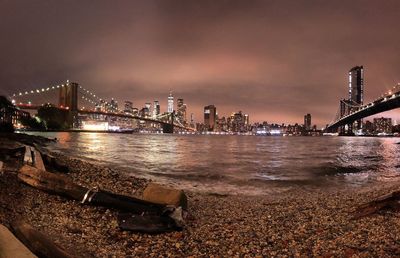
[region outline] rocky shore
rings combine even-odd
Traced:
[[[314,256],[325,257],[400,257],[400,212],[386,211],[371,216],[353,220],[352,213],[355,207],[378,196],[400,189],[400,183],[383,183],[367,187],[351,188],[339,191],[313,190],[313,191],[298,189],[279,196],[268,196],[222,195],[188,192],[189,214],[183,231],[153,235],[121,231],[118,227],[116,210],[99,207],[82,205],[78,202],[44,192],[21,183],[16,176],[19,166],[18,159],[1,152],[0,160],[4,162],[4,173],[0,175],[0,223],[8,227],[12,221],[23,219],[38,230],[45,233],[57,244],[72,254],[82,257],[306,257]],[[99,166],[57,154],[53,154],[70,169],[67,175],[76,183],[88,187],[96,187],[116,193],[140,197],[149,180],[126,176],[106,167]],[[47,139],[17,135],[0,135],[0,147],[18,145],[20,141],[25,144],[48,144]]]

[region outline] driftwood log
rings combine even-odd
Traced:
[[[371,215],[376,213],[382,210],[391,210],[400,211],[400,191],[395,191],[391,193],[386,195],[384,195],[379,197],[374,200],[367,203],[363,204],[356,208],[353,218],[355,219]]]
[[[30,249],[30,251],[39,257],[48,258],[58,257],[59,258],[69,258],[76,257],[69,254],[54,243],[44,234],[36,230],[28,224],[21,221],[16,222],[11,224],[11,228],[15,236],[26,246]]]
[[[155,220],[155,225],[147,227],[149,233],[172,231],[170,230],[180,230],[182,227],[182,218],[175,213],[180,210],[165,205],[153,203],[136,198],[128,196],[116,194],[94,188],[92,189],[84,187],[74,183],[65,176],[47,172],[25,164],[20,170],[18,174],[19,179],[29,185],[39,189],[50,193],[60,195],[75,200],[79,201],[83,204],[89,204],[107,207],[130,213],[139,215],[144,218],[140,218],[134,215],[136,219],[130,219],[131,224],[134,223],[141,224],[145,218],[150,224],[149,219],[159,217],[159,220]],[[134,226],[128,227],[124,220],[120,220],[120,228],[128,230],[136,230]],[[147,231],[142,229],[138,231],[146,232]]]
[[[41,154],[43,161],[45,166],[53,169],[59,172],[66,173],[68,173],[69,172],[69,168],[67,164],[59,159],[55,157],[44,148],[37,144],[34,144],[35,149]]]
[[[168,217],[164,216],[152,215],[151,214],[144,216],[136,214],[130,213],[119,213],[117,218],[120,229],[126,230],[145,233],[154,234],[169,232],[176,231],[182,228],[177,227],[176,222]]]

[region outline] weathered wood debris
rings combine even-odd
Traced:
[[[185,211],[187,208],[187,199],[185,194],[181,191],[167,188],[154,184],[148,186],[145,190],[144,199],[135,198],[130,196],[121,195],[113,193],[96,188],[88,188],[74,183],[71,179],[64,175],[47,172],[43,160],[39,151],[32,147],[26,146],[24,160],[25,164],[19,169],[18,178],[25,183],[31,186],[49,193],[55,194],[79,201],[83,204],[87,204],[101,206],[116,209],[125,213],[118,217],[119,225],[121,229],[149,233],[158,233],[174,231],[183,229],[183,219]],[[156,195],[161,196],[157,198]]]
[[[379,197],[374,200],[361,205],[357,207],[353,215],[354,220],[355,219],[375,214],[381,211],[385,210],[389,210],[400,211],[400,191],[395,191],[393,192]]]
[[[154,218],[161,217],[157,221],[157,226],[153,225],[146,230],[141,227],[137,231],[153,233],[165,232],[182,229],[182,221],[179,217],[175,219],[177,214],[182,213],[182,210],[171,206],[151,202],[128,196],[116,194],[95,188],[87,188],[74,183],[68,177],[44,171],[28,165],[23,165],[19,171],[18,178],[25,183],[36,188],[50,193],[60,195],[75,200],[79,201],[83,204],[87,204],[101,206],[115,209],[126,212],[128,212],[141,216],[129,221],[132,223],[142,223],[145,221],[149,226]],[[122,223],[120,228],[125,228],[131,230],[135,230],[134,226],[127,228],[126,223]]]
[[[37,256],[35,255],[22,243],[3,225],[0,224],[0,257],[3,258],[13,258],[17,257],[22,258],[36,258]]]
[[[18,239],[34,253],[39,257],[50,258],[54,257],[63,258],[67,258],[78,257],[75,255],[73,256],[55,244],[44,234],[36,230],[28,224],[21,221],[17,221],[12,224],[11,227],[14,234]]]
[[[102,189],[85,187],[75,183],[66,175],[69,171],[68,165],[63,163],[57,158],[53,156],[44,149],[34,143],[30,143],[30,145],[20,144],[0,149],[0,155],[3,151],[5,156],[15,156],[13,160],[23,161],[23,165],[20,164],[12,170],[9,169],[5,171],[16,173],[19,180],[28,185],[51,194],[59,195],[77,201],[82,205],[102,206],[114,209],[120,212],[117,217],[119,229],[152,234],[182,230],[184,225],[184,218],[187,208],[187,198],[183,191],[164,187],[156,184],[151,184],[146,188],[142,199],[124,195],[116,194]],[[29,225],[23,222],[12,223],[11,228],[15,236],[35,254],[40,257],[73,257],[50,240],[45,233],[41,233]],[[3,173],[3,162],[0,162],[0,174]],[[47,171],[48,170],[63,173],[55,173]]]

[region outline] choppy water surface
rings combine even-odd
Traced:
[[[249,136],[169,135],[120,134],[84,133],[33,133],[49,137],[58,137],[59,143],[49,147],[75,157],[88,159],[117,168],[122,171],[190,189],[223,193],[238,193],[257,194],[285,190],[295,187],[321,188],[364,185],[374,182],[400,180],[400,147],[400,138],[325,137],[273,137]]]

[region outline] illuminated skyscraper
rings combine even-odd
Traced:
[[[211,131],[213,131],[215,127],[217,112],[216,113],[216,108],[214,105],[210,105],[205,107],[204,108],[204,123],[206,130]]]
[[[177,107],[178,111],[180,107],[181,108],[183,106],[184,102],[182,98],[178,98],[180,99],[177,99]]]
[[[244,114],[245,125],[248,126],[250,125],[249,115],[248,114]]]
[[[228,119],[228,124],[230,131],[235,132],[245,132],[247,128],[246,127],[246,121],[248,117],[248,114],[247,116],[240,111],[236,112],[233,112],[229,118]]]
[[[304,117],[304,128],[307,130],[311,130],[311,116],[310,114],[306,114]]]
[[[355,104],[363,104],[364,79],[363,66],[354,66],[349,72],[349,100]]]
[[[133,113],[133,103],[130,101],[125,101],[124,106],[124,113],[130,115],[134,114]]]
[[[144,112],[145,117],[149,117],[151,112],[151,103],[145,103]]]
[[[180,99],[177,99],[177,116],[179,120],[182,124],[185,124],[186,122],[186,104],[184,104],[184,100],[182,98],[178,98]]]
[[[169,113],[173,113],[174,111],[174,98],[172,94],[172,93],[171,91],[168,97],[168,101],[167,112]]]
[[[160,116],[160,106],[159,101],[155,100],[153,104],[153,118],[156,118],[159,114]]]
[[[351,105],[363,105],[363,101],[364,81],[364,77],[363,66],[354,66],[349,72],[349,101]],[[354,123],[353,127],[354,131],[362,128],[362,120],[360,119]]]

